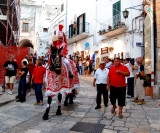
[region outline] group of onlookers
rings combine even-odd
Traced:
[[[5,62],[4,66],[3,66],[6,71],[5,81],[7,86],[9,90],[8,93],[12,95],[13,85],[17,78],[18,80],[19,78],[18,93],[17,102],[25,102],[26,100],[26,93],[30,96],[31,89],[35,89],[36,101],[34,104],[35,105],[43,105],[43,98],[42,87],[44,78],[46,71],[47,68],[48,70],[48,65],[47,61],[44,60],[44,57],[40,57],[37,59],[32,53],[29,57],[28,54],[21,62],[21,68],[22,69],[18,70],[18,65],[16,61],[15,60],[13,55],[10,56],[9,60]]]
[[[97,109],[101,108],[101,95],[103,94],[104,105],[107,107],[108,105],[108,91],[110,91],[110,99],[111,103],[113,106],[111,110],[111,114],[115,114],[115,109],[117,108],[116,103],[116,99],[118,99],[119,112],[118,114],[119,118],[123,118],[122,112],[123,106],[125,106],[127,96],[129,98],[134,97],[133,102],[137,102],[138,106],[139,105],[145,104],[145,92],[143,84],[144,84],[145,74],[145,69],[143,63],[143,57],[137,57],[135,63],[133,60],[129,59],[125,59],[124,61],[118,58],[114,58],[114,62],[107,58],[106,58],[101,62],[99,67],[96,71],[94,77],[93,86],[95,87],[97,84],[97,98],[96,103],[97,101],[97,106],[94,108]]]
[[[89,74],[91,74],[93,70],[92,60],[91,60],[87,57],[84,59],[83,60],[80,56],[79,58],[74,60],[75,64],[76,64],[79,75],[84,75],[89,76]]]

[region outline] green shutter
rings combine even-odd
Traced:
[[[85,32],[85,28],[86,18],[86,13],[84,13],[83,16],[83,32]]]
[[[119,1],[113,4],[113,26],[117,24],[118,24],[119,21],[121,21],[121,1]]]
[[[80,25],[79,27],[80,23],[80,17],[78,17],[77,20],[77,36],[79,33],[79,29]]]
[[[73,24],[71,24],[71,37],[73,37]]]

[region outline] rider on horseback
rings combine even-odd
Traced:
[[[62,58],[62,62],[64,62],[67,66],[69,70],[69,75],[70,73],[69,77],[71,78],[75,77],[73,76],[73,72],[71,66],[71,65],[66,56],[68,53],[67,42],[66,37],[63,31],[62,32],[63,26],[64,25],[59,25],[59,27],[58,36],[56,40],[55,35],[52,39],[53,43],[53,47],[57,47],[55,48],[60,49],[62,48],[61,53]]]

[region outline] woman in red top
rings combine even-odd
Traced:
[[[122,112],[123,106],[125,106],[126,89],[125,76],[130,76],[130,73],[127,67],[122,65],[121,63],[120,65],[120,60],[119,58],[115,58],[114,61],[114,66],[110,68],[110,69],[107,80],[107,90],[109,91],[110,88],[110,99],[111,103],[113,106],[112,110],[111,111],[112,114],[115,114],[116,104],[116,99],[118,99],[119,111],[119,118],[123,118]]]
[[[34,103],[34,105],[38,105],[39,104],[43,105],[43,97],[42,88],[43,82],[43,78],[46,73],[46,68],[42,66],[42,61],[41,60],[37,60],[36,63],[37,67],[34,68],[32,76],[32,84],[34,79],[34,86],[36,98],[37,102]]]

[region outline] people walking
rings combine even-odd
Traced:
[[[28,79],[27,83],[28,81],[28,96],[30,96],[31,88],[33,87],[31,83],[31,82],[33,71],[35,67],[35,65],[33,63],[32,59],[29,59],[29,64],[27,65],[29,73]]]
[[[105,62],[104,61],[100,62],[100,68],[97,69],[95,73],[93,84],[94,87],[97,86],[97,99],[96,97],[97,106],[94,108],[97,109],[101,108],[101,95],[103,94],[104,105],[107,107],[108,107],[108,90],[106,90],[107,83],[107,79],[108,73],[109,72],[108,68],[105,68]]]
[[[12,55],[10,55],[10,57],[8,61],[7,60],[3,66],[6,71],[5,80],[6,84],[9,89],[8,93],[11,95],[12,95],[13,85],[16,80],[16,75],[18,71],[18,65],[14,60],[14,56]]]
[[[32,84],[34,80],[34,86],[36,98],[36,103],[35,101],[34,105],[39,105],[39,104],[43,105],[43,95],[42,91],[43,79],[46,72],[46,67],[45,69],[42,65],[42,61],[41,60],[37,60],[36,62],[36,66],[33,71],[32,80],[31,79],[32,83],[31,81]]]
[[[130,60],[129,59],[125,59],[125,65],[128,69],[130,73],[130,76],[126,77],[127,81],[127,97],[129,98],[134,97],[134,76],[132,64],[129,63]]]
[[[126,76],[130,76],[130,73],[127,67],[121,64],[120,65],[120,60],[119,58],[115,58],[114,61],[114,66],[110,68],[110,69],[107,80],[107,88],[108,92],[110,89],[110,99],[111,103],[113,106],[110,113],[115,114],[115,110],[117,106],[116,105],[116,99],[118,99],[119,112],[118,114],[119,118],[123,118],[122,112],[123,108],[123,106],[125,106],[126,90],[126,85],[125,78]]]
[[[112,63],[110,59],[105,57],[104,56],[105,68],[111,69],[110,68]]]
[[[135,102],[139,102],[136,104],[140,105],[145,104],[144,97],[145,99],[145,92],[144,88],[143,84],[144,86],[145,73],[145,69],[143,63],[142,65],[143,62],[141,58],[139,58],[137,63],[139,67],[138,68],[138,73],[136,73],[135,80],[134,96],[135,98],[131,101]]]
[[[25,102],[26,100],[26,77],[28,72],[27,63],[28,62],[24,61],[21,63],[22,67],[21,69],[18,73],[18,74],[20,77],[19,85],[18,90],[18,98],[17,102]]]
[[[82,66],[82,58],[79,58],[79,63],[78,61],[79,65],[79,74],[83,75]]]

